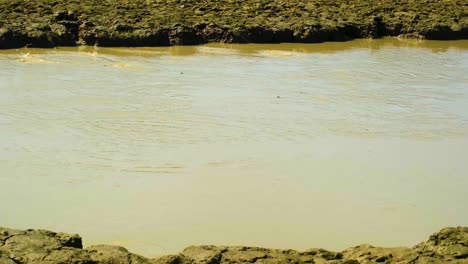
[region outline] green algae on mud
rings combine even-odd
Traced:
[[[223,1],[207,0],[203,1],[189,0],[128,0],[106,1],[86,0],[82,1],[50,0],[31,1],[21,0],[0,0],[0,48],[15,48],[24,46],[43,47],[85,45],[116,46],[152,46],[189,45],[213,42],[236,43],[263,43],[294,42],[305,43],[329,41],[343,41],[355,38],[390,36],[398,36],[433,39],[468,39],[468,6],[464,0],[449,0],[445,1],[431,0],[412,1],[404,0],[381,1],[375,0],[330,1],[326,0],[306,1],[259,0],[245,1],[237,0]]]

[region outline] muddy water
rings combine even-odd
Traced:
[[[123,48],[64,48],[48,50],[9,50],[0,52],[0,225],[15,228],[43,228],[80,233],[88,244],[102,243],[123,245],[136,252],[150,256],[175,252],[194,244],[222,244],[304,249],[311,247],[338,249],[365,242],[383,246],[412,245],[443,226],[468,225],[468,61],[468,41],[420,42],[389,39],[306,45],[293,44],[269,45],[213,45],[189,47],[127,49]]]

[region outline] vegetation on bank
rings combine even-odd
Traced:
[[[405,35],[403,36],[433,39],[468,39],[468,3],[464,0],[303,0],[125,0],[0,0],[0,48],[27,46],[46,47],[83,44],[88,45],[119,46],[148,46],[198,44],[209,42],[243,43],[248,42],[268,43],[279,42],[306,42],[340,41],[357,38]]]

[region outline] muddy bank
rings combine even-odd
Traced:
[[[355,38],[394,36],[433,39],[468,39],[468,25],[467,6],[465,0],[449,0],[445,1],[431,0],[410,1],[402,0],[383,1],[343,0],[331,1],[325,0],[309,1],[303,0],[287,1],[279,0],[225,1],[207,0],[203,1],[187,0],[122,0],[108,1],[86,0],[81,1],[61,0],[44,0],[38,1],[16,0],[0,0],[0,48],[72,46],[77,45],[124,46],[150,46],[191,45],[212,42],[237,43],[268,43],[289,42],[308,43],[328,41],[343,41]]]
[[[252,247],[193,246],[187,248],[180,254],[161,257],[156,259],[150,259],[128,252],[125,248],[117,246],[99,245],[83,248],[81,236],[42,230],[15,230],[0,227],[0,264],[50,263],[61,264],[69,263],[82,264],[124,264],[128,263],[181,264],[187,263],[196,264],[253,263],[344,263],[351,264],[384,263],[468,263],[468,227],[445,228],[429,237],[429,239],[411,248],[400,247],[396,248],[382,248],[369,245],[361,245],[347,249],[342,252],[333,252],[322,249],[312,249],[302,252],[291,250],[268,249]]]

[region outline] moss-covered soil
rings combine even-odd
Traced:
[[[463,0],[261,0],[68,0],[0,0],[0,48],[13,48],[25,46],[44,47],[83,45],[118,46],[152,46],[201,44],[209,42],[250,43],[300,42],[305,43],[329,41],[343,41],[356,38],[395,36],[435,39],[468,39],[468,2]]]

